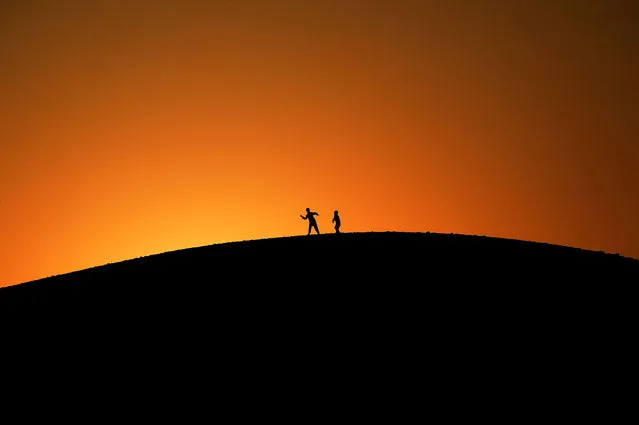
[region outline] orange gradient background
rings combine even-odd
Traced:
[[[522,239],[604,251],[639,258],[639,145],[637,137],[639,114],[637,8],[632,1],[461,1],[237,0],[217,1],[107,0],[7,1],[0,5],[0,287],[151,254],[216,243],[306,234],[307,222],[300,219],[306,207],[318,212],[319,231],[331,233],[333,209],[340,210],[343,232],[392,231],[458,233]]]

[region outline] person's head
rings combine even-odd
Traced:
[[[338,214],[338,210],[335,210],[334,213],[336,216]]]
[[[310,212],[310,208],[306,208],[306,211],[309,212]]]

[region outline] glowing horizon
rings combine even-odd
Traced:
[[[635,7],[621,1],[476,1],[349,0],[320,2],[280,1],[67,1],[41,0],[0,4],[1,101],[0,138],[0,287],[139,257],[209,244],[307,234],[307,223],[299,218],[307,206],[317,213],[321,233],[332,233],[332,211],[340,210],[343,232],[395,231],[470,234],[550,243],[639,258],[639,145],[636,131],[639,64],[634,26],[639,15]]]

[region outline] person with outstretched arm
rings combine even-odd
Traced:
[[[310,208],[306,208],[306,215],[300,215],[301,219],[308,220],[308,235],[310,235],[313,228],[316,232],[319,236],[320,233],[316,220],[314,216],[320,215],[316,212],[314,212],[310,211]]]

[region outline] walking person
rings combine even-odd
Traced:
[[[334,212],[334,216],[332,220],[332,223],[334,223],[335,233],[338,234],[340,233],[341,221],[341,220],[338,214],[338,210],[335,210]]]
[[[320,215],[316,212],[314,212],[310,211],[310,208],[306,208],[306,215],[300,215],[301,219],[308,220],[308,235],[310,235],[313,228],[316,232],[319,236],[320,233],[316,220],[314,216]]]

